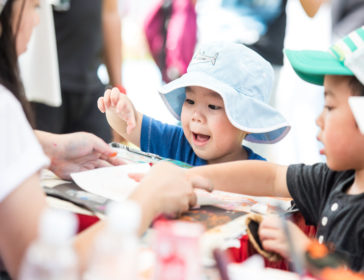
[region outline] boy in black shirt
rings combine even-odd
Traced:
[[[266,162],[250,161],[240,161],[194,168],[188,172],[205,176],[211,180],[216,189],[253,195],[272,195],[293,198],[308,224],[317,225],[317,237],[319,242],[333,245],[337,251],[347,256],[349,266],[354,270],[364,270],[364,136],[360,131],[351,111],[348,102],[349,96],[364,96],[364,27],[361,27],[344,38],[332,47],[329,52],[311,51],[286,51],[287,56],[297,74],[303,79],[314,84],[325,85],[325,107],[316,122],[320,129],[318,140],[322,142],[325,148],[319,152],[327,156],[327,163],[321,163],[310,166],[301,165],[282,166]],[[289,250],[286,238],[278,217],[271,216],[265,218],[259,227],[259,235],[263,246],[266,250],[275,252],[285,257],[289,257]],[[303,253],[309,243],[308,239],[298,227],[290,222],[289,227],[294,239],[295,248]]]

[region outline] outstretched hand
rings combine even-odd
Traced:
[[[116,157],[116,152],[100,138],[92,134],[84,132],[79,132],[68,134],[54,134],[37,131],[37,135],[46,154],[50,157],[51,161],[50,170],[63,179],[71,179],[70,174],[74,172],[78,172],[101,167],[105,167],[113,165],[119,165],[124,163],[122,160]]]
[[[108,110],[112,110],[116,112],[117,116],[121,119],[126,123],[126,133],[129,134],[135,129],[137,124],[136,117],[136,113],[133,105],[128,97],[124,94],[120,92],[116,87],[111,90],[109,89],[105,91],[104,96],[98,99],[98,107],[101,112],[104,113]]]
[[[183,212],[187,211],[191,207],[195,206],[197,202],[197,198],[194,189],[197,188],[203,189],[207,191],[212,191],[212,187],[209,181],[199,176],[192,176],[187,174],[186,170],[170,163],[161,161],[163,162],[155,164],[151,169],[149,173],[144,176],[141,174],[133,174],[134,179],[141,180],[139,186],[133,195],[133,197],[138,197],[139,200],[148,200],[144,205],[148,204],[153,209],[154,215],[162,214],[166,214],[170,216],[178,216]]]

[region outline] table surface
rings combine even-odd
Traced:
[[[190,210],[182,215],[179,220],[184,221],[201,223],[205,227],[205,231],[201,239],[203,262],[203,280],[215,280],[220,279],[217,269],[214,266],[214,261],[212,258],[212,250],[217,247],[224,249],[240,245],[240,237],[246,233],[245,228],[245,222],[246,212],[227,210],[211,206],[202,206],[202,207]],[[58,198],[47,196],[47,201],[51,207],[59,208],[79,214],[88,215],[95,215],[102,219],[104,218],[103,213],[99,213],[94,211],[90,211],[73,203]],[[70,187],[83,192],[80,188],[70,181],[61,180],[49,171],[43,171],[41,181],[42,187],[55,188],[62,186]],[[148,244],[148,238],[154,230],[150,229],[144,236],[142,241],[144,245]],[[143,280],[149,280],[150,272],[144,274]]]

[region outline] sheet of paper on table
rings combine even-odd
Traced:
[[[129,178],[128,174],[133,173],[147,173],[150,168],[149,164],[143,163],[135,163],[119,166],[107,167],[70,174],[72,178],[79,187],[88,192],[116,201],[122,201],[128,197],[136,187],[138,183],[134,180]],[[264,214],[271,212],[275,204],[279,202],[284,204],[284,208],[286,209],[291,205],[289,200],[266,197],[256,197],[219,191],[214,191],[210,193],[200,189],[196,189],[198,205],[212,205],[223,209],[246,212],[250,212],[252,211]]]
[[[150,165],[145,163],[138,164],[129,164],[118,166],[100,168],[71,174],[72,178],[79,187],[88,192],[116,201],[123,201],[131,194],[138,184],[135,180],[129,178],[128,174],[133,173],[146,173],[150,170]]]

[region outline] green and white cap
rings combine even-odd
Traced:
[[[326,75],[346,75],[355,76],[364,85],[364,26],[362,26],[340,40],[336,43],[327,51],[301,50],[285,50],[286,55],[296,73],[304,80],[312,84],[323,85],[324,77]]]

